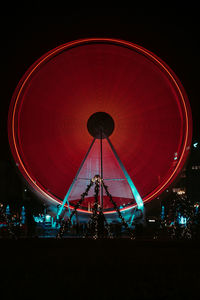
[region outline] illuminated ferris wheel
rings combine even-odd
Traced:
[[[95,204],[94,198],[95,186],[99,184],[98,203],[103,213],[109,216],[121,212],[128,212],[135,208],[143,209],[144,204],[153,200],[165,191],[178,175],[184,164],[189,153],[192,133],[192,121],[189,103],[185,92],[179,80],[171,69],[159,58],[154,54],[138,45],[117,39],[92,38],[74,41],[60,46],[46,53],[31,66],[22,78],[14,92],[9,111],[8,127],[10,147],[17,166],[24,177],[34,190],[43,198],[56,205],[60,204],[59,216],[65,207],[73,211],[75,206],[77,211],[83,214],[90,215]],[[88,190],[80,202],[81,195],[89,185]],[[110,198],[112,194],[113,204]]]

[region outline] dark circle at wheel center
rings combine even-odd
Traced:
[[[114,121],[112,117],[108,114],[104,112],[96,112],[90,116],[87,122],[87,128],[89,132],[93,137],[98,139],[103,138],[109,137],[112,133],[114,129]]]

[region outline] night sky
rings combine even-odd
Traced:
[[[138,44],[151,51],[167,63],[179,78],[185,89],[188,95],[192,111],[193,119],[193,142],[200,141],[199,92],[200,53],[199,48],[200,40],[198,23],[193,18],[192,23],[185,15],[177,17],[174,13],[170,18],[164,18],[156,16],[141,17],[141,11],[139,16],[136,11],[130,11],[130,9],[121,9],[117,10],[109,9],[106,11],[85,8],[84,10],[75,11],[68,11],[68,15],[62,16],[29,16],[21,18],[8,16],[1,18],[1,96],[1,119],[0,135],[1,133],[0,162],[1,194],[2,202],[6,199],[11,199],[20,195],[21,187],[21,182],[20,178],[16,172],[9,149],[7,137],[7,115],[10,101],[15,88],[20,79],[31,64],[46,52],[59,45],[76,39],[90,37],[110,37],[122,39]]]

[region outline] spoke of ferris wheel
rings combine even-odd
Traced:
[[[107,140],[117,160],[125,176],[130,187],[133,195],[136,201],[138,208],[139,209],[143,210],[144,205],[141,197],[128,173],[125,168],[118,155],[116,151],[108,137],[106,137]]]
[[[88,150],[88,151],[85,156],[80,166],[72,183],[66,194],[64,199],[62,205],[59,210],[57,216],[58,217],[60,216],[66,203],[67,203],[67,204],[69,211],[69,215],[70,213],[70,208],[68,198],[74,185],[81,170],[83,166],[84,162],[85,162],[92,147],[95,141],[95,138],[94,138]]]

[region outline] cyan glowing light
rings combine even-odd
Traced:
[[[46,223],[47,222],[51,222],[51,216],[47,214],[45,218]]]
[[[131,218],[131,220],[130,224],[132,224],[133,220],[134,220],[135,214],[133,214]]]
[[[108,137],[107,140],[117,160],[127,180],[132,192],[137,204],[138,208],[139,209],[143,210],[144,205],[141,197],[129,175],[121,161],[114,148],[112,144],[109,139]]]
[[[26,207],[22,206],[21,215],[21,223],[24,224],[25,224],[26,213],[25,212],[25,208]]]
[[[178,153],[176,151],[174,154],[174,160],[177,160],[178,158]]]
[[[137,190],[135,186],[132,181],[127,172],[126,171],[126,175],[124,171],[124,173],[125,175],[129,184],[135,199],[138,206],[138,209],[143,209],[144,204],[143,203],[142,199]]]
[[[198,144],[198,142],[196,142],[193,144],[194,148],[197,148]]]
[[[186,225],[187,221],[187,218],[180,215],[182,214],[178,213],[178,217],[177,220],[180,225]]]
[[[69,211],[69,215],[70,213],[70,208],[68,198],[73,186],[75,182],[75,180],[74,180],[69,189],[63,201],[62,205],[59,210],[58,213],[58,218],[61,214],[65,204],[67,203]]]
[[[10,208],[8,204],[6,207],[6,215],[10,215]]]
[[[186,225],[187,221],[187,219],[185,217],[181,216],[179,222],[179,224],[184,225]]]
[[[161,208],[161,220],[164,220],[165,214],[165,209],[163,205]]]
[[[44,216],[38,215],[40,216],[33,216],[35,222],[38,223],[43,223],[44,221]]]

